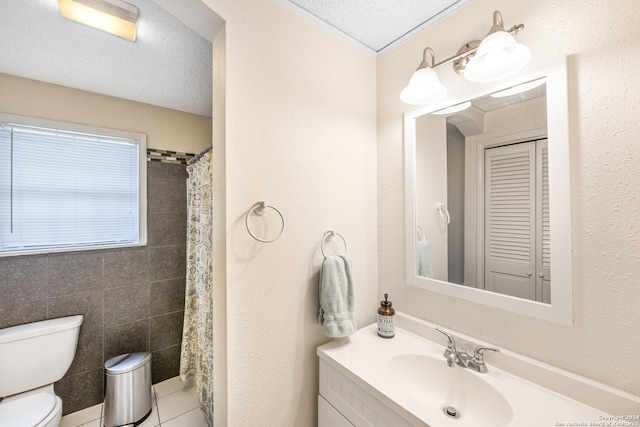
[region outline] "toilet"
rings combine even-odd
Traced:
[[[78,315],[32,323],[8,328],[0,329],[0,426],[23,427],[58,427],[62,416],[62,401],[54,392],[53,384],[62,378],[69,368],[75,356],[82,316]]]

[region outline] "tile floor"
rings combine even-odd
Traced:
[[[199,408],[198,399],[191,381],[182,383],[178,376],[152,386],[152,411],[149,417],[138,427],[208,427],[203,413]],[[64,416],[59,427],[103,427],[102,420],[102,403]]]

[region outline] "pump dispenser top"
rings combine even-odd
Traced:
[[[391,308],[392,306],[392,302],[390,301],[388,301],[388,294],[384,294],[385,301],[381,301],[381,307],[386,308]]]

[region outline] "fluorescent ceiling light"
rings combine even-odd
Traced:
[[[443,115],[455,113],[464,110],[468,108],[472,105],[471,101],[465,101],[465,102],[448,107],[434,112],[431,114],[439,115]]]
[[[491,97],[496,98],[506,97],[525,92],[534,88],[540,86],[545,83],[545,78],[540,79],[518,85],[495,93],[491,94]]]
[[[80,23],[115,35],[131,41],[136,41],[136,34],[138,14],[138,9],[134,6],[119,0],[58,0],[59,6],[63,17]]]

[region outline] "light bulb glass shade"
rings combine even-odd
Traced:
[[[501,79],[510,76],[523,68],[529,62],[531,55],[530,50],[524,45],[517,42],[512,35],[505,31],[501,30],[490,34],[482,41],[473,57],[471,58],[464,71],[464,75],[467,80],[474,82],[489,82]]]
[[[131,41],[136,41],[138,10],[135,6],[129,4],[118,0],[58,0],[59,6],[63,17],[80,23],[115,35]]]
[[[417,70],[412,76],[408,84],[403,90],[400,95],[400,99],[405,103],[413,105],[423,105],[439,101],[445,97],[447,93],[445,86],[439,80],[435,71],[429,67],[425,67]]]

